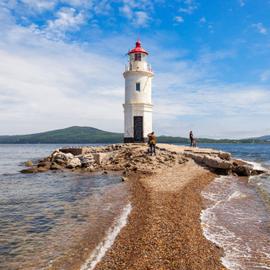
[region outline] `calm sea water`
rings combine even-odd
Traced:
[[[241,179],[231,176],[225,176],[219,177],[208,186],[202,193],[205,199],[206,209],[202,211],[201,216],[202,225],[206,238],[213,242],[224,249],[224,255],[222,259],[223,264],[229,269],[236,270],[241,270],[270,269],[270,171],[270,145],[244,144],[206,144],[200,146],[219,149],[225,151],[231,152],[233,156],[250,162],[254,166],[258,168],[264,167],[267,171],[263,174],[258,176],[253,176],[248,179]]]
[[[0,269],[7,270],[25,269],[30,270],[49,269],[55,265],[60,269],[71,269],[67,265],[67,259],[74,255],[77,260],[76,253],[82,246],[91,252],[102,239],[107,230],[112,226],[114,220],[121,212],[123,208],[127,203],[128,189],[121,181],[120,176],[108,175],[96,175],[90,176],[86,174],[60,173],[21,174],[19,171],[23,168],[23,163],[28,160],[34,160],[47,156],[55,149],[61,147],[60,145],[0,145]]]

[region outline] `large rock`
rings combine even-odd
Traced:
[[[252,171],[252,169],[247,165],[236,165],[238,166],[234,166],[233,171],[234,172],[239,176],[250,176]]]
[[[50,167],[50,170],[61,170],[62,168],[63,167],[58,164],[54,162],[53,162]]]
[[[202,164],[204,159],[204,155],[196,154],[188,152],[187,152],[183,154],[185,155],[183,156],[193,159],[196,163],[201,164]]]
[[[38,171],[34,168],[26,168],[28,169],[24,169],[20,171],[21,173],[28,174],[36,173]]]
[[[105,162],[109,161],[110,158],[113,157],[113,153],[111,152],[107,152],[109,153],[93,153],[93,156],[96,163],[100,165],[103,163],[107,163]]]
[[[66,154],[70,153],[75,156],[79,155],[84,154],[84,148],[80,147],[82,148],[63,148],[59,150],[61,152]]]
[[[75,157],[71,159],[68,161],[68,162],[66,167],[71,169],[74,168],[81,167],[81,162],[79,158]]]
[[[33,162],[30,160],[25,162],[25,166],[30,167],[34,166],[33,165]]]
[[[224,159],[229,161],[230,159],[231,161],[231,154],[227,152],[219,152],[218,156],[220,157],[218,158]]]
[[[95,162],[93,158],[89,157],[90,158],[82,157],[80,158],[81,164],[81,165],[84,169],[85,168],[92,166],[93,163]]]
[[[53,154],[52,159],[53,161],[58,160],[62,160],[67,161],[75,157],[74,156],[74,155],[70,153],[65,153],[57,152]]]
[[[63,159],[57,158],[53,160],[55,161],[54,162],[58,164],[64,166],[62,165],[66,164],[67,161]]]
[[[205,155],[203,159],[203,163],[208,167],[215,169],[230,170],[232,167],[232,163],[228,161],[221,159],[218,157],[213,157]]]

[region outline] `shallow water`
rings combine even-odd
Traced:
[[[122,210],[128,202],[128,191],[126,186],[117,175],[94,175],[67,173],[58,173],[22,174],[18,172],[22,167],[24,161],[43,157],[47,155],[60,145],[0,145],[0,269],[6,270],[27,269],[48,269],[52,266],[57,264],[60,270],[68,257],[73,256],[78,246],[85,245],[90,254],[92,249],[96,247]],[[69,269],[64,267],[61,269]]]
[[[269,171],[262,175],[253,176],[248,179],[241,179],[231,176],[225,176],[219,177],[203,190],[202,194],[205,201],[206,209],[202,211],[201,216],[202,227],[206,238],[215,243],[224,249],[224,255],[222,259],[223,264],[229,269],[237,270],[270,269],[270,176]],[[215,145],[215,148],[233,153],[235,157],[250,161],[255,167],[263,167],[268,170],[270,163],[270,145]],[[206,146],[214,148],[211,144]]]

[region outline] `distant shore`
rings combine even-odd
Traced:
[[[122,143],[125,136],[121,133],[111,132],[101,130],[91,127],[72,126],[67,128],[38,133],[33,134],[19,135],[0,135],[0,144],[103,144]],[[250,138],[236,139],[225,139],[227,138],[220,139],[200,138],[196,138],[198,144],[207,143],[233,143],[237,144],[242,143],[255,144],[270,144],[270,135],[266,136]],[[158,143],[164,143],[185,144],[189,145],[189,138],[183,137],[162,135],[158,137]]]

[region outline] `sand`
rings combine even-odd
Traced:
[[[161,270],[182,270],[202,269],[200,270],[225,269],[219,260],[223,252],[220,249],[204,238],[200,222],[200,215],[203,205],[200,193],[202,189],[217,176],[196,164],[191,159],[188,162],[161,169],[150,175],[134,174],[129,177],[132,193],[132,200],[133,209],[128,220],[128,224],[124,227],[111,248],[95,269],[98,270],[146,269]]]

